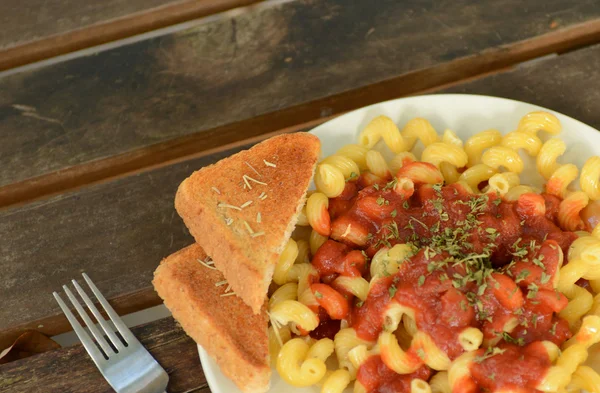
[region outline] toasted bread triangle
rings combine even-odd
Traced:
[[[225,279],[219,271],[202,265],[198,260],[203,260],[208,257],[199,245],[193,244],[164,259],[154,273],[153,285],[161,298],[188,335],[204,348],[219,366],[224,375],[233,380],[244,393],[262,393],[267,391],[270,383],[271,369],[269,362],[268,337],[268,318],[264,307],[258,316],[237,296],[225,296],[226,285],[216,285]]]
[[[224,275],[233,289],[255,313],[259,313],[264,302],[276,263],[295,226],[300,211],[305,201],[307,190],[313,175],[320,151],[320,142],[317,137],[306,133],[296,133],[273,137],[255,146],[195,172],[180,185],[175,200],[175,207],[198,244],[211,256],[215,265]]]

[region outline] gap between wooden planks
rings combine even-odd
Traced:
[[[600,42],[600,20],[594,20],[507,46],[488,50],[476,55],[410,73],[391,79],[271,113],[222,126],[197,134],[185,136],[130,152],[61,170],[23,181],[0,187],[0,208],[23,203],[83,186],[124,176],[191,158],[205,155],[280,133],[296,131],[312,127],[330,118],[351,110],[375,103],[427,91],[433,91],[442,86],[446,86],[485,75],[547,54],[564,52]]]
[[[9,69],[91,47],[169,26],[259,2],[260,0],[186,0],[177,3],[147,10],[75,30],[41,39],[5,49],[0,51],[0,71]]]

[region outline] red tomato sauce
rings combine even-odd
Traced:
[[[408,200],[394,192],[393,183],[363,186],[360,180],[348,183],[342,196],[331,200],[332,236],[317,252],[312,262],[324,282],[331,282],[339,275],[369,277],[367,260],[382,248],[390,248],[397,244],[412,244],[416,254],[403,263],[395,275],[381,278],[373,285],[365,302],[351,301],[349,325],[356,329],[358,336],[374,342],[383,328],[385,310],[392,300],[413,309],[418,329],[429,334],[437,346],[453,360],[465,352],[457,339],[461,331],[469,326],[479,328],[484,334],[486,348],[498,347],[505,351],[473,365],[472,378],[480,388],[491,389],[513,386],[528,389],[539,381],[550,364],[540,341],[549,340],[559,345],[571,336],[567,322],[556,315],[567,305],[567,299],[555,290],[553,283],[559,269],[561,249],[566,258],[568,247],[577,237],[574,233],[561,230],[557,220],[558,198],[548,195],[535,199],[545,204],[545,214],[536,216],[531,209],[501,199],[494,195],[471,195],[460,186],[420,185]],[[413,374],[401,376],[388,369],[379,356],[373,356],[359,369],[358,380],[371,392],[408,392]]]
[[[431,370],[427,367],[423,366],[413,373],[404,375],[398,374],[386,366],[377,354],[368,358],[365,362],[359,369],[357,374],[357,378],[368,392],[379,393],[387,393],[410,392],[410,385],[412,380],[416,378],[427,380],[431,374]]]
[[[499,348],[503,353],[491,356],[485,354],[485,350],[480,349],[471,367],[471,376],[479,388],[484,391],[494,391],[498,389],[502,389],[534,393],[540,392],[536,389],[541,376],[545,375],[551,363],[546,350],[540,342],[536,341],[524,347],[520,347],[512,344],[503,344]]]

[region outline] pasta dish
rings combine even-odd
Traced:
[[[506,392],[600,392],[600,375],[585,364],[589,348],[600,341],[600,227],[596,227],[596,201],[600,199],[600,157],[591,157],[582,168],[559,162],[567,147],[557,136],[561,131],[560,121],[548,112],[533,112],[523,117],[513,132],[503,135],[495,129],[485,130],[463,141],[451,129],[439,134],[426,119],[414,118],[400,129],[388,116],[377,116],[361,131],[357,143],[347,145],[317,165],[314,181],[317,190],[310,192],[293,238],[289,240],[277,263],[269,293],[269,348],[273,365],[286,382],[295,386],[320,385],[321,392],[341,392],[353,386],[353,392],[452,393]],[[525,166],[521,153],[535,157],[536,169],[546,182],[542,190],[521,182],[520,175]],[[419,158],[414,152],[416,144],[423,148]]]

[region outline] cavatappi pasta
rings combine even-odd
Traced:
[[[316,192],[311,192],[298,223],[310,227],[309,237],[286,243],[274,273],[274,286],[269,302],[269,345],[275,367],[286,382],[297,387],[315,385],[324,393],[340,393],[350,388],[356,393],[387,392],[414,393],[548,393],[600,392],[600,374],[585,364],[589,348],[600,341],[600,235],[600,213],[590,215],[589,208],[600,196],[600,157],[591,157],[581,169],[560,159],[568,147],[557,136],[562,129],[559,120],[548,112],[531,112],[506,135],[495,129],[484,130],[463,141],[451,129],[439,134],[426,119],[417,118],[400,127],[386,116],[377,116],[361,131],[356,144],[348,144],[318,164],[315,177]],[[525,165],[521,155],[535,157],[536,169],[545,183],[543,191],[520,181]],[[412,150],[418,145],[420,156]]]

